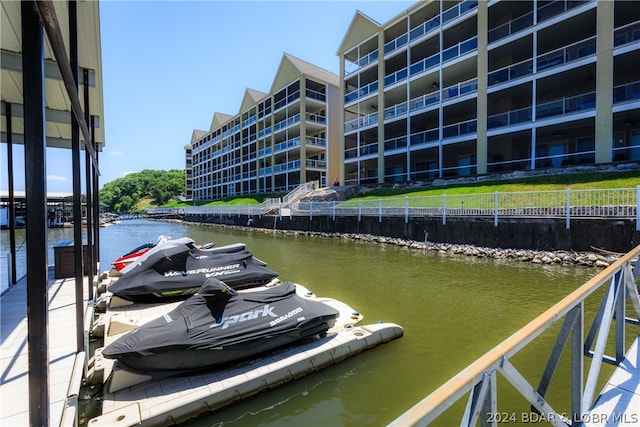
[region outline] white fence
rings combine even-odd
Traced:
[[[208,206],[173,209],[160,208],[147,210],[147,214],[156,215],[185,214],[204,215],[234,215],[261,216],[267,212],[280,216],[328,216],[332,218],[357,215],[358,219],[364,216],[377,216],[380,222],[385,217],[404,217],[406,223],[410,218],[423,217],[441,218],[444,225],[449,217],[480,217],[493,218],[496,227],[500,218],[564,218],[568,230],[571,219],[582,218],[603,218],[636,219],[636,229],[640,231],[640,186],[635,188],[613,189],[545,191],[529,192],[509,192],[462,195],[449,195],[418,197],[407,197],[337,202],[299,201],[288,203],[282,200],[270,199],[261,205]]]

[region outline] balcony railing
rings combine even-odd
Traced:
[[[546,20],[550,19],[567,11],[593,0],[577,1],[579,0],[557,0],[557,1],[546,4],[537,9],[537,18],[538,24]]]
[[[403,102],[384,109],[384,120],[388,119],[403,115],[406,115],[407,111],[407,102]]]
[[[442,25],[468,12],[477,7],[479,1],[475,0],[466,0],[443,12],[442,15]]]
[[[271,154],[272,150],[272,147],[265,147],[267,148],[260,149],[258,153],[258,157],[261,158]]]
[[[384,45],[384,53],[385,55],[394,51],[404,46],[408,43],[408,33],[405,33],[400,36],[389,42]]]
[[[407,147],[408,143],[408,140],[406,136],[404,137],[400,137],[387,140],[384,141],[384,150],[387,151]]]
[[[488,39],[489,43],[499,40],[521,31],[525,29],[533,26],[533,11],[528,13],[499,26],[489,30],[488,35]]]
[[[325,169],[327,164],[326,160],[315,160],[309,159],[305,161],[307,168],[324,169]]]
[[[326,116],[322,113],[316,113],[314,114],[310,113],[306,113],[306,120],[309,122],[313,122],[319,124],[326,124]]]
[[[323,102],[327,101],[326,100],[326,94],[321,92],[317,91],[307,88],[305,92],[306,97],[312,99]]]
[[[369,114],[365,116],[359,117],[356,119],[351,120],[345,123],[345,132],[351,131],[359,128],[375,124],[378,122],[378,113],[374,112]]]
[[[260,168],[259,171],[259,175],[260,177],[268,175],[271,175],[272,171],[272,167],[266,167],[264,168]]]
[[[596,109],[595,108],[596,91],[571,97],[567,97],[548,102],[543,103],[536,105],[536,119],[539,119],[568,114],[577,112]]]
[[[442,63],[452,60],[469,52],[473,51],[477,49],[477,35],[471,38],[446,49],[442,53]]]
[[[491,86],[513,80],[525,76],[533,74],[533,59],[527,59],[527,60],[493,71],[488,74],[488,86]]]
[[[345,76],[350,74],[360,69],[373,62],[377,61],[378,57],[378,51],[377,49],[359,58],[356,62],[346,61],[345,64]]]
[[[284,141],[275,145],[274,148],[274,153],[278,153],[284,151],[285,151],[291,148],[300,146],[300,138],[295,138],[290,140]]]
[[[487,118],[487,129],[491,129],[510,126],[521,123],[530,122],[532,119],[532,107],[528,107],[520,109],[507,111],[507,112],[492,115]]]
[[[363,156],[365,155],[378,153],[378,144],[377,142],[369,144],[360,147],[360,155]]]
[[[408,68],[406,67],[404,68],[386,76],[385,75],[384,82],[385,87],[390,86],[401,81],[406,79],[408,76]]]
[[[618,47],[632,43],[640,41],[640,21],[637,21],[615,29],[614,34],[614,47]]]
[[[437,67],[440,63],[440,52],[432,55],[417,62],[410,65],[409,70],[410,75],[413,76]]]
[[[260,130],[258,133],[258,137],[261,138],[265,137],[271,134],[272,132],[272,128],[270,127],[267,128],[263,130]]]
[[[562,65],[568,63],[590,56],[594,56],[596,52],[596,36],[577,42],[555,50],[541,55],[537,59],[537,71],[541,71],[545,69]]]
[[[301,161],[299,160],[294,160],[296,161],[292,161],[281,164],[275,165],[273,169],[275,174],[276,173],[280,173],[296,169],[299,169],[301,165]]]
[[[410,40],[414,40],[430,32],[438,29],[440,25],[440,14],[423,23],[417,26],[410,30]]]
[[[378,90],[378,81],[374,81],[361,88],[348,93],[345,96],[345,104],[366,96],[375,92]]]
[[[309,145],[319,147],[326,147],[328,141],[324,138],[316,137],[307,137],[305,141],[306,141],[306,145]]]
[[[443,138],[451,138],[477,132],[477,119],[473,119],[471,120],[457,123],[443,127]]]
[[[440,99],[440,91],[435,91],[437,92],[432,92],[421,96],[417,98],[412,99],[409,104],[410,111],[413,112],[427,107],[431,105],[434,105],[438,103]]]
[[[411,135],[410,139],[411,147],[416,146],[424,144],[431,142],[439,141],[439,128],[435,128],[429,130],[417,133]]]
[[[615,104],[630,101],[640,100],[640,80],[633,82],[619,85],[614,87],[613,94],[613,103]]]
[[[283,120],[274,124],[273,129],[274,132],[277,132],[296,123],[300,122],[300,114],[296,114],[295,116],[290,117],[285,120]]]
[[[456,98],[464,95],[477,92],[477,78],[474,78],[464,82],[460,82],[454,85],[448,87],[442,90],[442,100],[444,101],[450,99]]]
[[[276,111],[281,108],[291,103],[300,98],[300,91],[297,91],[292,94],[291,94],[275,103],[274,106],[274,111]]]

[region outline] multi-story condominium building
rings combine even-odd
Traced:
[[[489,174],[503,172],[640,160],[640,5],[634,1],[522,1],[433,0],[420,2],[382,25],[357,11],[339,47],[344,136],[340,162],[344,163],[342,180],[347,184],[377,183]]]
[[[247,88],[238,114],[230,115],[215,112],[209,131],[194,130],[190,144],[185,147],[187,196],[197,200],[213,200],[230,196],[287,191],[304,182],[318,180],[322,185],[340,176],[339,155],[340,138],[342,134],[339,126],[341,107],[339,77],[335,74],[301,60],[288,54],[284,54],[269,94]]]

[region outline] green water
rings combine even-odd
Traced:
[[[214,242],[219,245],[243,241],[255,256],[267,262],[269,267],[279,272],[281,278],[303,284],[318,295],[339,299],[364,314],[364,324],[382,321],[397,323],[404,328],[404,336],[303,378],[189,422],[196,426],[381,426],[390,422],[486,352],[526,324],[594,275],[594,269],[514,263],[418,251],[384,245],[304,236],[286,236],[248,230],[134,220],[101,229],[101,269],[105,270],[111,260],[144,242],[153,241],[161,234],[177,237],[188,236],[199,243]],[[535,341],[512,361],[536,388],[554,341],[557,326],[548,334]],[[547,395],[558,412],[569,411],[568,375],[558,371]],[[529,412],[529,404],[514,395],[503,379],[499,378],[499,410],[517,413]],[[447,414],[435,424],[445,426],[459,424],[459,416]],[[600,301],[595,299],[587,305],[587,311],[595,311]]]

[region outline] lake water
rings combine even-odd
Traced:
[[[486,352],[526,324],[594,275],[596,270],[571,266],[547,266],[438,254],[385,245],[305,236],[289,236],[250,229],[236,229],[177,223],[130,220],[101,229],[101,270],[107,269],[112,260],[142,243],[155,241],[160,234],[175,238],[187,236],[199,243],[214,242],[217,246],[243,241],[254,255],[280,274],[281,279],[301,283],[318,295],[337,298],[364,314],[364,324],[386,321],[402,325],[405,336],[315,373],[190,422],[197,426],[341,426],[386,425]],[[537,385],[556,336],[551,333],[536,340],[512,361],[533,385]],[[569,409],[569,376],[560,369],[552,383],[548,395],[552,405],[562,411]],[[511,389],[499,375],[500,411],[529,412],[531,407],[523,398],[512,396]],[[73,229],[51,229],[49,233],[50,246],[60,239],[72,239]],[[434,426],[459,424],[459,415],[446,414]],[[8,233],[2,230],[3,274],[6,274],[6,252],[8,248]],[[599,300],[587,304],[587,312],[595,312]],[[23,230],[18,230],[18,244],[24,240]],[[561,366],[566,365],[568,357],[562,357]],[[50,250],[50,264],[54,256]]]

